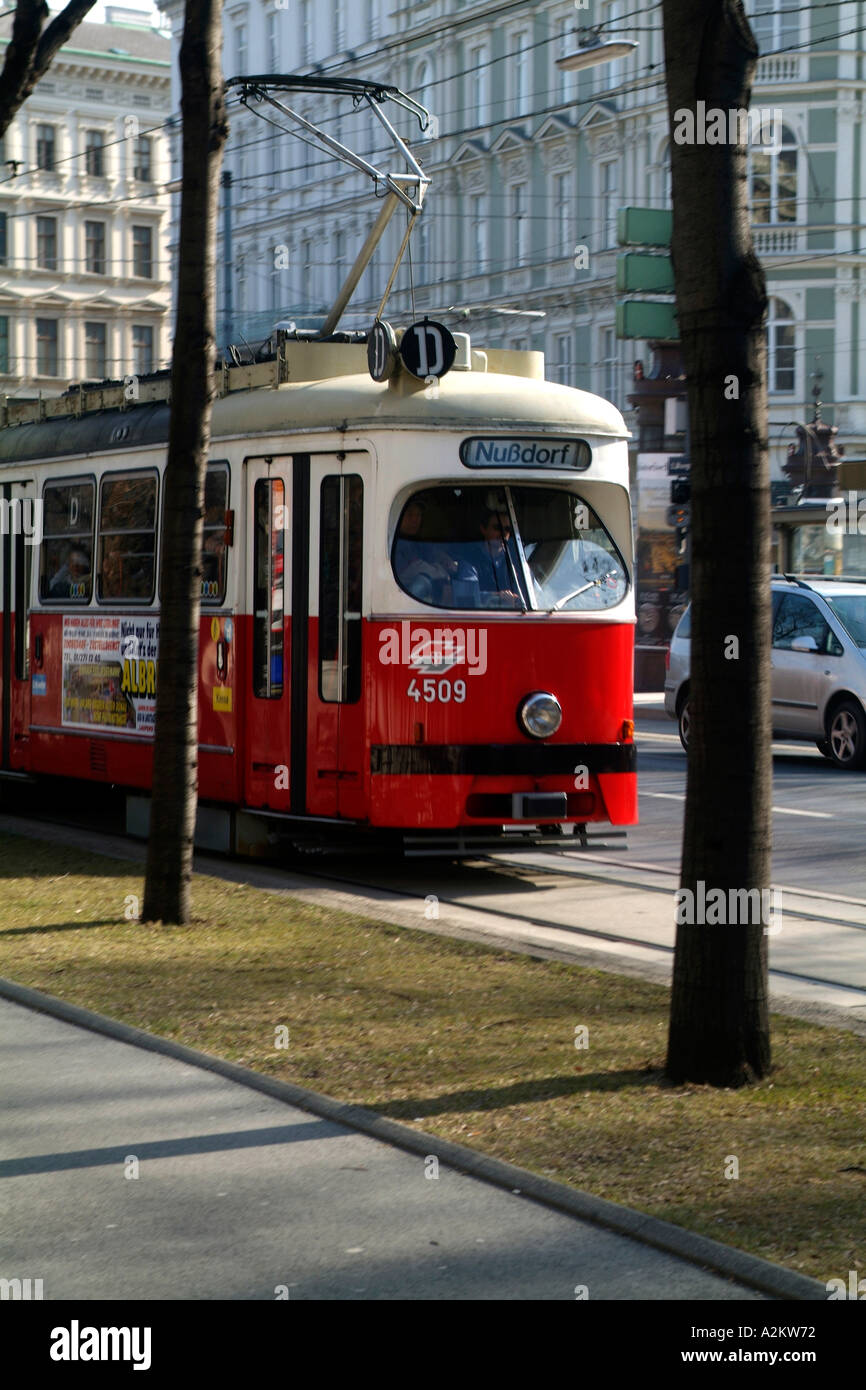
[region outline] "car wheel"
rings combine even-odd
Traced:
[[[687,752],[690,732],[690,700],[688,694],[680,705],[678,715],[678,726],[679,736],[683,747]]]
[[[828,755],[836,766],[848,770],[860,769],[866,761],[866,721],[862,708],[852,701],[844,701],[834,708],[827,722],[827,742],[829,746]]]

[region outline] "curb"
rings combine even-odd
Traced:
[[[0,997],[104,1036],[187,1063],[398,1148],[425,1157],[434,1154],[449,1167],[559,1211],[624,1235],[781,1300],[827,1301],[827,1290],[819,1281],[621,1205],[582,1192],[468,1148],[376,1115],[372,1112],[193,1049],[0,977]]]

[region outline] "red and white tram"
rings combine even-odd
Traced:
[[[214,407],[206,502],[199,683],[199,828],[206,844],[253,853],[279,833],[334,837],[339,830],[397,832],[409,848],[459,850],[638,819],[632,696],[634,601],[626,429],[618,410],[598,397],[544,381],[541,354],[475,350],[457,334],[457,359],[447,376],[419,380],[397,362],[374,381],[363,341],[280,341],[274,361],[222,369],[223,394]],[[146,820],[158,671],[161,486],[168,431],[167,377],[76,389],[56,401],[7,405],[0,435],[2,775],[87,779],[126,788],[131,828]]]

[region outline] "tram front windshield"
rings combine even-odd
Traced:
[[[621,555],[593,509],[579,497],[567,491],[541,487],[437,486],[413,493],[402,509],[392,548],[393,571],[402,589],[423,603],[442,608],[584,611],[606,609],[621,602],[628,589],[627,571]]]

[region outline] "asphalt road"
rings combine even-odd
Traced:
[[[774,839],[773,882],[803,888],[825,895],[843,895],[863,899],[863,920],[866,925],[866,772],[848,773],[836,769],[809,744],[774,744]],[[675,870],[679,868],[687,760],[672,721],[638,720],[639,783],[641,824],[629,831],[629,860],[635,863],[646,863]]]

